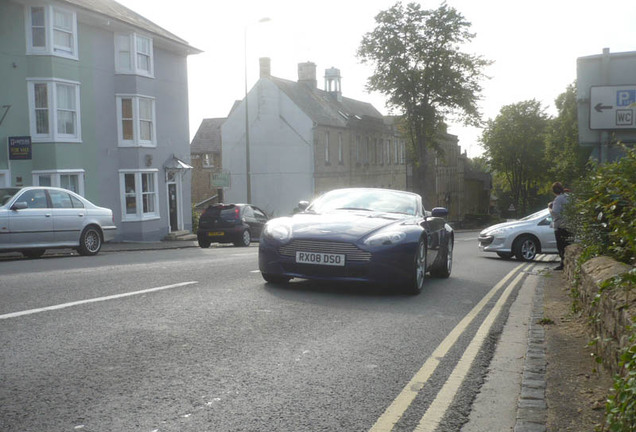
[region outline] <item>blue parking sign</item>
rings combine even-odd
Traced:
[[[617,90],[616,95],[616,106],[622,107],[629,106],[636,103],[636,90]]]

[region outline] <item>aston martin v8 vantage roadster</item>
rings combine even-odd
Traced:
[[[304,202],[298,203],[301,211],[289,217],[282,217],[270,220],[264,227],[259,245],[259,267],[264,280],[271,283],[285,283],[294,278],[347,282],[364,282],[394,287],[412,294],[420,293],[424,285],[427,272],[434,277],[449,278],[452,268],[454,236],[453,229],[444,221],[449,211],[441,207],[428,211],[423,208],[421,196],[413,193],[394,190],[370,188],[333,189],[310,203]]]

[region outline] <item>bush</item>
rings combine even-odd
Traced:
[[[636,150],[624,147],[626,155],[618,161],[597,166],[593,172],[576,186],[576,190],[574,204],[568,210],[568,218],[573,221],[570,225],[578,241],[593,255],[604,255],[612,257],[617,260],[632,265],[636,265],[636,242],[635,238],[636,224],[636,209],[634,205],[636,201]]]
[[[192,232],[196,234],[198,230],[199,221],[202,211],[199,209],[193,204],[192,207]]]
[[[573,202],[566,210],[570,228],[584,248],[582,258],[587,259],[601,255],[608,256],[632,266],[636,264],[636,210],[634,204],[636,200],[636,150],[625,147],[625,156],[618,161],[597,166],[588,177],[577,184]],[[636,431],[636,335],[633,328],[629,328],[630,340],[620,359],[621,373],[614,377],[614,388],[607,401],[604,424],[595,430],[610,431]],[[620,288],[628,300],[636,282],[636,269],[607,281],[598,293],[599,297],[611,288]]]

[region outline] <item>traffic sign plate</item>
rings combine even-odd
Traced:
[[[601,86],[591,87],[590,96],[590,129],[601,129],[605,130],[620,129],[636,129],[636,86],[624,85],[626,86]]]

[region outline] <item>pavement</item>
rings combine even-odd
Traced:
[[[108,242],[103,244],[100,252],[138,251],[145,250],[172,249],[177,249],[193,247],[199,247],[195,236],[186,236],[185,238],[174,240],[168,240],[152,242]]]
[[[473,404],[469,420],[462,428],[461,432],[486,432],[503,431],[526,432],[546,432],[548,401],[546,397],[546,370],[547,366],[544,328],[541,324],[544,312],[543,289],[553,289],[549,284],[554,283],[559,278],[547,278],[540,274],[540,267],[536,266],[527,275],[509,311],[509,315],[498,342],[483,385]],[[540,257],[554,267],[552,255]]]
[[[536,269],[528,272],[513,302],[482,387],[474,402],[468,422],[462,427],[461,432],[484,432],[503,431],[526,432],[546,432],[547,408],[549,403],[546,399],[546,355],[544,327],[540,324],[543,317],[543,291],[550,288],[545,285],[556,282],[559,278],[545,278]],[[154,242],[109,242],[102,245],[101,253],[198,247],[196,237],[187,236],[179,239]],[[74,252],[70,249],[47,250],[47,255]],[[551,256],[542,259],[553,268],[555,259]]]

